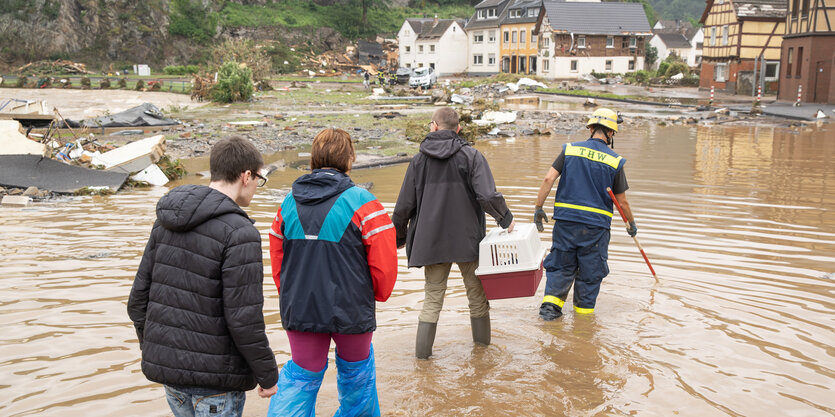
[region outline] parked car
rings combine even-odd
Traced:
[[[396,72],[395,78],[397,84],[408,84],[412,71],[410,68],[400,67]]]
[[[437,75],[434,68],[428,67],[421,67],[413,70],[413,71],[409,79],[409,86],[413,88],[420,87],[426,88],[430,88],[436,83],[437,79]]]

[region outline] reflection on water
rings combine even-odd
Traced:
[[[375,335],[381,405],[385,415],[413,416],[692,415],[765,415],[810,416],[835,414],[835,324],[832,274],[835,270],[835,170],[828,160],[835,152],[835,131],[829,126],[798,130],[750,127],[646,127],[619,134],[615,149],[627,158],[628,194],[640,228],[639,237],[660,277],[656,285],[635,247],[620,225],[614,229],[610,250],[610,276],[606,279],[593,317],[566,316],[548,324],[537,319],[538,297],[492,301],[493,344],[485,349],[471,344],[466,298],[460,278],[451,280],[432,361],[413,360],[414,332],[423,295],[422,271],[402,268],[392,299],[378,305],[378,331]],[[125,310],[126,298],[154,217],[154,204],[168,189],[162,188],[13,209],[0,208],[0,319],[3,331],[0,340],[0,415],[168,415],[161,387],[146,380],[139,369],[140,352]],[[530,222],[537,187],[564,141],[585,139],[581,135],[521,138],[496,145],[480,144],[518,221]],[[279,198],[274,191],[288,186],[302,171],[295,168],[296,152],[267,156],[267,162],[284,161],[248,210],[265,237]],[[374,182],[373,191],[391,210],[406,167],[402,165],[352,173],[355,182]],[[289,347],[280,327],[277,297],[270,279],[265,281],[266,314],[271,343],[280,363],[289,359]],[[330,370],[321,389],[319,415],[331,415],[337,407],[335,371]],[[246,415],[264,415],[267,402],[250,394]],[[188,162],[192,173],[207,169],[205,159]],[[184,181],[207,184],[207,178],[191,176]]]

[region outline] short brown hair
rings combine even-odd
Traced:
[[[432,117],[432,121],[436,122],[439,128],[443,130],[455,130],[459,125],[459,118],[458,114],[454,108],[448,107],[442,107],[435,111]]]
[[[263,166],[263,159],[260,153],[250,141],[240,136],[233,136],[221,140],[212,147],[210,157],[210,165],[211,181],[220,181],[232,183],[236,182],[242,173],[248,170],[256,174]]]
[[[354,147],[350,135],[342,129],[329,128],[323,130],[316,135],[312,144],[311,155],[311,169],[317,169],[326,167],[335,168],[343,172],[347,172],[350,168],[351,164],[356,158]]]

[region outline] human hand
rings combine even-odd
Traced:
[[[634,220],[629,222],[629,225],[626,230],[628,234],[632,237],[635,237],[637,233],[637,227],[635,222]]]
[[[269,398],[273,395],[277,393],[277,384],[272,387],[267,389],[263,389],[262,387],[258,386],[258,395],[263,398]]]
[[[513,230],[515,226],[515,220],[512,220],[511,223],[506,230],[507,230],[508,233],[511,233]]]
[[[546,214],[542,208],[542,206],[535,206],[534,221],[536,227],[539,232],[544,232],[543,219],[547,224],[548,219]]]

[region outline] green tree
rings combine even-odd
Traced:
[[[647,45],[645,52],[645,61],[646,65],[650,66],[654,65],[658,58],[658,53],[657,48],[651,45]]]
[[[211,11],[208,7],[204,7],[200,0],[172,0],[170,7],[170,20],[168,30],[170,34],[175,35],[183,36],[199,42],[206,42],[215,36],[218,19],[217,14]]]
[[[212,100],[216,102],[230,103],[237,101],[247,101],[254,95],[254,87],[252,77],[252,71],[243,64],[238,64],[237,62],[229,61],[222,65],[218,71],[218,80],[211,90]]]

